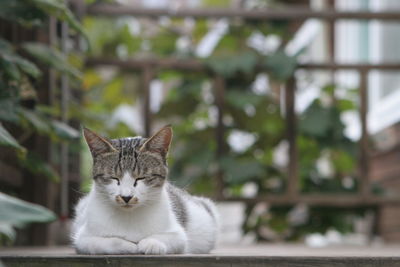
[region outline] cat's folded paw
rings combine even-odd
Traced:
[[[138,244],[139,253],[150,254],[162,255],[167,253],[167,248],[165,244],[158,240],[153,238],[148,238],[141,240]]]
[[[113,249],[112,254],[138,254],[138,245],[134,244],[136,243],[131,242],[121,239],[117,238],[113,238],[111,245],[112,247],[111,249],[112,251]]]

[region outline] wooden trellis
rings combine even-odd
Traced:
[[[339,70],[356,70],[360,76],[359,96],[361,129],[359,169],[361,190],[356,194],[335,194],[329,195],[323,194],[301,195],[299,188],[298,163],[298,151],[296,142],[297,130],[297,120],[295,112],[295,101],[296,81],[295,77],[290,78],[285,85],[286,128],[289,145],[288,182],[287,193],[280,195],[259,196],[255,198],[238,198],[224,197],[223,193],[224,185],[222,173],[218,174],[217,188],[219,193],[218,197],[223,200],[245,201],[249,203],[255,203],[261,201],[266,201],[273,205],[291,205],[299,203],[321,206],[352,207],[370,206],[374,207],[384,204],[400,204],[400,197],[386,196],[376,196],[371,193],[369,175],[369,138],[367,121],[368,105],[368,75],[371,70],[400,70],[400,63],[362,64],[341,64],[334,62],[334,22],[341,19],[366,20],[400,21],[400,12],[350,12],[336,11],[332,9],[317,11],[302,7],[289,7],[277,10],[209,9],[150,9],[108,4],[97,4],[86,7],[87,16],[106,16],[110,17],[129,16],[156,18],[162,16],[208,18],[214,17],[237,18],[245,20],[271,21],[276,19],[301,22],[311,18],[325,20],[329,25],[330,46],[329,53],[330,62],[326,63],[314,63],[298,64],[297,69],[314,70],[325,70],[333,72]],[[142,73],[143,84],[144,106],[143,115],[146,135],[151,134],[151,114],[149,102],[150,96],[149,86],[151,78],[159,71],[163,69],[172,69],[184,71],[208,71],[214,78],[214,90],[218,115],[216,131],[217,151],[217,156],[223,155],[223,144],[224,128],[222,117],[224,106],[224,95],[225,87],[223,77],[213,74],[209,68],[201,61],[193,59],[182,60],[174,58],[133,59],[123,60],[97,57],[87,59],[86,65],[94,67],[103,65],[112,66],[135,71]]]

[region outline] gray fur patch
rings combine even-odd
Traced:
[[[184,202],[184,198],[185,198],[187,193],[184,191],[170,184],[168,184],[167,189],[172,205],[173,211],[178,221],[181,225],[181,226],[185,228],[187,224],[188,218],[187,210],[186,206]]]
[[[147,186],[154,187],[160,187],[164,184],[165,180],[165,176],[158,175],[154,175],[154,173],[152,176],[145,179],[144,182]]]
[[[112,179],[108,178],[105,176],[103,175],[105,174],[98,174],[93,177],[96,182],[106,185],[110,184],[112,181]]]
[[[214,221],[216,220],[215,215],[212,210],[210,206],[208,205],[210,204],[203,199],[201,198],[196,198],[196,202],[201,205],[214,220]]]

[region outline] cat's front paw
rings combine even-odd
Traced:
[[[137,254],[138,252],[138,245],[135,244],[135,243],[125,240],[117,238],[112,238],[111,243],[111,254]]]
[[[146,254],[150,254],[163,255],[167,253],[167,248],[165,244],[158,240],[153,238],[148,238],[141,240],[138,244],[138,248],[140,253]]]

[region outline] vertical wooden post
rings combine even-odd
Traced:
[[[44,179],[38,175],[33,175],[29,172],[25,172],[24,177],[24,187],[22,190],[26,192],[26,200],[39,204],[53,210],[55,209],[54,188],[51,181]],[[41,136],[35,134],[23,143],[29,150],[33,151],[43,159],[48,161],[50,157],[49,150],[50,142],[49,138]],[[44,224],[34,224],[30,226],[30,236],[29,241],[30,245],[48,245],[50,240],[49,229],[48,225]],[[37,103],[49,104],[49,76],[49,69],[47,68],[43,69],[44,74],[42,80],[40,88],[38,91],[38,99]],[[49,44],[49,29],[36,29],[33,31],[29,31],[20,42],[33,40],[39,42]]]
[[[50,68],[48,72],[49,77],[48,80],[49,102],[49,106],[54,106],[56,103],[56,93],[57,83],[56,72],[54,69]],[[49,44],[52,48],[56,45],[57,33],[57,19],[53,16],[49,18]],[[50,141],[48,155],[49,153],[49,161],[51,164],[55,164],[55,158],[57,147],[52,141]]]
[[[69,208],[69,215],[73,214],[73,209],[78,200],[81,196],[80,189],[81,180],[80,173],[80,154],[75,152],[70,151],[69,156],[69,171],[68,184],[69,190],[68,194]],[[70,0],[69,2],[70,8],[74,13],[78,21],[82,22],[84,14],[84,0]],[[78,34],[75,34],[69,37],[70,42],[73,44],[75,53],[82,53],[82,35]],[[77,88],[70,86],[70,93],[78,104],[81,104],[82,96],[83,92]],[[76,129],[80,129],[81,125],[81,121],[77,118],[69,118],[68,122],[70,126]],[[79,142],[78,140],[73,142]]]
[[[330,63],[334,63],[335,61],[335,57],[336,53],[335,48],[335,20],[331,19],[327,21],[327,27],[328,51],[329,59],[328,59]],[[335,0],[328,0],[327,4],[327,8],[330,10],[335,10]],[[335,82],[335,70],[331,70],[330,73],[330,79],[332,84],[336,83]],[[333,92],[333,96],[334,98],[334,94]]]
[[[150,106],[151,92],[150,87],[151,81],[153,77],[153,73],[150,66],[145,66],[142,71],[142,86],[143,108],[143,117],[144,135],[148,138],[151,134],[151,119],[152,119]]]
[[[329,60],[330,62],[334,62],[335,60],[335,20],[333,19],[329,19],[331,20],[327,20],[327,24],[328,32],[327,30],[328,38],[328,48]],[[330,10],[335,10],[335,1],[333,0],[329,0],[327,3],[327,9]]]
[[[67,143],[63,142],[61,145],[61,163],[60,161],[61,168],[60,173],[61,171],[60,197],[61,209],[60,211],[61,219],[64,220],[68,218],[69,208],[69,193],[68,195],[69,185],[68,181],[69,175],[69,152]],[[62,74],[61,77],[61,121],[66,124],[68,123],[68,107],[70,91],[69,84],[69,78],[67,74]],[[66,54],[67,52],[68,33],[69,29],[67,22],[62,22],[61,27],[61,48],[63,53]]]
[[[225,81],[223,77],[219,75],[216,75],[214,81],[214,93],[215,103],[217,107],[218,112],[217,117],[216,138],[217,146],[216,156],[217,160],[220,160],[224,153],[224,136],[225,130],[224,128],[223,117],[225,90]],[[224,179],[224,175],[222,170],[220,166],[218,166],[216,181],[216,195],[217,199],[222,199],[224,195],[224,186],[225,188]]]
[[[295,98],[296,82],[294,77],[291,77],[287,82],[285,88],[285,95],[286,133],[287,138],[289,145],[289,155],[288,172],[288,176],[287,195],[291,198],[297,197],[299,190],[298,164],[298,157],[297,140],[296,142],[297,134],[297,124],[295,112]]]
[[[369,148],[367,116],[368,110],[368,70],[360,70],[360,86],[359,90],[360,104],[360,111],[361,129],[360,150],[359,169],[360,181],[360,185],[361,193],[363,197],[368,197],[370,193],[369,176]]]
[[[51,106],[55,104],[55,100],[56,98],[55,94],[56,84],[56,74],[55,70],[51,68],[50,70],[49,68],[49,82],[48,87],[49,85],[49,105]],[[54,17],[50,17],[49,20],[49,44],[50,46],[54,46],[56,45],[57,33],[57,28],[56,30],[57,23],[57,19]]]

